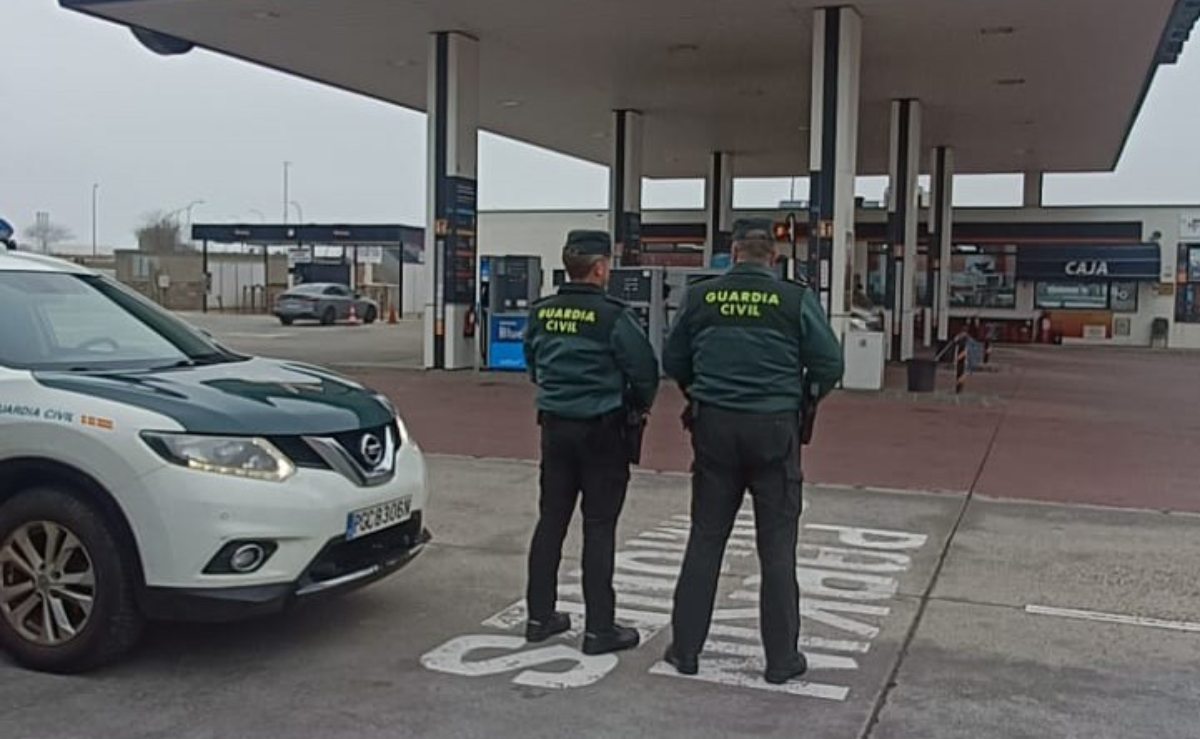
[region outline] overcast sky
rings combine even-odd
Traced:
[[[282,161],[291,160],[291,197],[301,205],[305,221],[422,223],[424,216],[424,116],[205,52],[164,59],[147,51],[123,28],[60,9],[54,0],[0,0],[0,215],[24,230],[42,209],[75,233],[75,243],[91,243],[91,185],[99,183],[99,243],[119,246],[132,245],[132,230],[147,212],[179,209],[196,200],[206,201],[194,209],[195,221],[282,219]],[[1200,53],[1191,42],[1177,67],[1162,67],[1116,173],[1047,177],[1046,204],[1200,204],[1200,150],[1195,133],[1200,111]],[[607,200],[607,168],[485,134],[480,142],[480,208],[605,208]],[[1020,199],[1019,178],[958,178],[956,203],[963,205],[1014,204]],[[649,182],[644,198],[646,207],[701,207],[702,182]],[[736,205],[769,206],[788,196],[789,182],[738,181]],[[859,186],[869,197],[878,197],[882,184],[876,180]]]

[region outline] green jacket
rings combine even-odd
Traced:
[[[730,410],[753,413],[776,413],[798,411],[802,405],[804,369],[819,398],[829,393],[841,379],[844,370],[843,351],[814,293],[802,284],[781,280],[767,267],[740,263],[723,275],[691,285],[670,332],[663,358],[665,371],[697,401]]]
[[[531,379],[538,385],[537,406],[539,410],[569,418],[592,418],[620,409],[628,395],[631,403],[647,410],[654,401],[659,382],[659,364],[648,340],[632,311],[622,302],[606,295],[601,288],[585,283],[568,283],[560,287],[558,294],[538,301],[532,307],[524,341],[524,350]]]

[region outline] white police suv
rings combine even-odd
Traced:
[[[135,643],[146,618],[221,621],[277,612],[294,603],[363,585],[393,572],[415,557],[430,538],[421,517],[428,498],[424,458],[387,399],[341,377],[309,365],[239,356],[110,279],[64,262],[0,249],[0,646],[24,666],[56,672],[84,671],[118,657]]]

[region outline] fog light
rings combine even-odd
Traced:
[[[258,571],[270,558],[278,548],[277,542],[268,540],[237,540],[228,543],[221,548],[204,569],[204,574],[216,575],[223,574],[246,574]]]
[[[262,546],[256,543],[247,543],[240,546],[234,550],[230,559],[230,566],[233,571],[239,573],[249,573],[259,568],[265,560],[266,553]]]

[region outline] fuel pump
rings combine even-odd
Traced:
[[[637,317],[651,344],[656,356],[661,360],[663,346],[668,324],[665,283],[666,270],[661,267],[620,267],[612,270],[608,288],[609,295],[624,301]]]
[[[528,322],[530,306],[540,297],[543,277],[540,256],[493,256],[488,259],[487,303],[480,302],[487,306],[486,323],[486,354],[483,366],[491,370],[524,371],[526,367],[523,346],[524,335]]]

